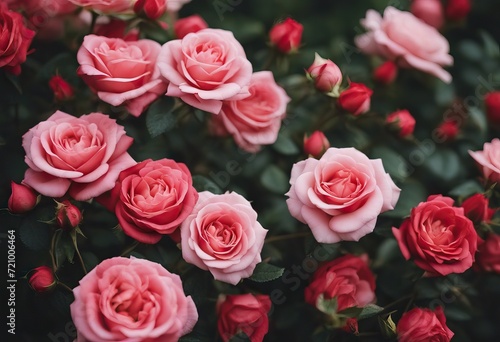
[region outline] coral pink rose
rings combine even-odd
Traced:
[[[251,95],[241,100],[231,101],[224,101],[221,112],[219,114],[212,117],[212,121],[214,132],[219,135],[231,134],[238,145],[244,150],[252,153],[260,150],[261,145],[273,144],[276,140],[281,126],[281,120],[285,117],[287,104],[290,100],[283,88],[276,84],[273,75],[270,71],[261,71],[253,74],[248,89]]]
[[[353,148],[329,148],[319,160],[312,158],[293,164],[290,181],[291,187],[287,194],[287,205],[292,216],[309,226],[316,240],[323,243],[333,243],[343,240],[356,241],[374,230],[378,215],[383,212],[393,209],[399,197],[400,190],[385,171],[381,159],[371,160],[361,152]]]
[[[321,306],[320,301],[326,300],[337,299],[337,312],[353,307],[363,307],[375,301],[375,279],[370,269],[365,261],[360,257],[352,255],[346,255],[321,265],[314,274],[310,283],[305,290],[305,301],[310,304],[316,307]]]
[[[322,131],[315,131],[309,136],[304,136],[303,143],[304,152],[309,155],[315,158],[320,158],[327,149],[330,148],[330,143]]]
[[[431,276],[447,275],[451,273],[462,273],[471,267],[473,263],[478,244],[478,237],[471,220],[464,215],[464,209],[460,207],[453,207],[453,199],[439,195],[433,195],[428,198],[426,202],[422,202],[416,207],[411,210],[410,217],[404,220],[399,229],[393,227],[392,231],[406,260],[412,258],[417,266],[424,270]]]
[[[412,0],[410,11],[418,18],[429,25],[438,29],[442,28],[444,21],[444,9],[441,0]]]
[[[500,139],[496,138],[489,143],[484,143],[482,151],[468,151],[471,156],[477,163],[481,171],[482,171],[483,177],[493,183],[497,183],[500,182]]]
[[[419,308],[417,307],[403,314],[397,325],[396,329],[399,342],[425,342],[432,341],[447,342],[451,340],[454,334],[446,325],[446,319],[442,307],[436,307],[435,311],[425,308]]]
[[[284,53],[293,53],[297,51],[301,43],[303,31],[303,25],[296,21],[290,18],[286,18],[285,20],[281,22],[274,25],[271,29],[269,33],[270,42],[274,46],[280,51]]]
[[[192,15],[187,17],[179,19],[175,22],[174,27],[175,36],[180,39],[184,38],[188,34],[197,32],[203,29],[208,28],[208,25],[202,17],[198,15]]]
[[[320,91],[336,97],[339,95],[339,89],[342,82],[343,77],[340,68],[334,63],[329,59],[324,59],[317,53],[315,53],[315,58],[313,63],[307,70],[307,76],[313,80],[316,88]]]
[[[215,279],[235,285],[243,278],[251,276],[255,267],[261,260],[260,253],[262,249],[267,232],[257,220],[257,214],[252,207],[249,201],[237,193],[229,193],[218,195],[205,191],[198,194],[199,198],[192,212],[182,224],[181,229],[182,254],[184,259],[202,269],[210,271]]]
[[[475,265],[479,269],[488,272],[492,272],[500,274],[500,236],[491,232],[480,246],[476,255],[476,261]]]
[[[208,28],[197,32],[189,34],[182,39],[173,40],[164,44],[158,57],[158,66],[163,77],[170,82],[167,91],[166,95],[177,97],[193,107],[215,114],[220,112],[224,100],[228,101],[241,99],[249,95],[248,88],[252,74],[252,65],[247,59],[243,48],[230,31]]]
[[[125,105],[130,113],[137,117],[144,111],[147,106],[165,92],[166,85],[160,77],[159,71],[156,66],[156,59],[162,46],[154,41],[145,39],[137,41],[125,41],[121,39],[92,35],[86,35],[77,55],[80,66],[77,72],[92,90],[96,92],[100,99],[114,106]]]
[[[128,147],[132,144],[133,139],[125,135],[124,128],[106,115],[99,113],[93,113],[77,118],[58,110],[50,117],[29,130],[23,137],[23,147],[26,153],[25,161],[29,168],[25,174],[23,183],[28,185],[43,195],[56,198],[64,196],[68,190],[70,196],[77,200],[84,201],[100,195],[113,188],[120,172],[136,163],[127,152]]]
[[[185,165],[169,159],[163,159],[155,161],[150,159],[139,163],[126,170],[122,171],[109,198],[100,197],[99,201],[115,213],[122,228],[127,235],[143,243],[157,243],[164,234],[172,235],[184,220],[191,212],[198,198],[198,194],[192,185],[191,173]]]
[[[356,116],[366,113],[370,109],[371,103],[371,97],[374,91],[372,90],[362,83],[351,82],[348,88],[342,91],[338,99],[338,103],[341,108],[351,113]]]
[[[86,9],[98,12],[105,14],[114,14],[133,13],[132,9],[136,0],[82,0],[68,0],[78,6],[83,7]]]
[[[40,199],[38,195],[28,186],[24,184],[18,184],[11,180],[11,195],[8,200],[8,208],[10,212],[16,214],[20,214],[25,213],[31,210],[36,206]]]
[[[169,272],[160,265],[145,259],[115,257],[103,261],[80,280],[79,285],[73,289],[75,300],[70,306],[72,318],[77,330],[78,336],[76,342],[118,342],[122,341],[149,342],[173,342],[191,331],[198,319],[198,314],[192,298],[184,293],[180,277]]]
[[[170,12],[176,13],[177,12],[186,4],[192,1],[190,0],[164,0],[166,1],[167,11]]]
[[[377,12],[373,10],[368,11],[365,18],[361,22],[368,32],[355,38],[355,43],[365,53],[380,56],[390,60],[394,60],[400,67],[414,68],[433,75],[447,83],[451,82],[452,76],[441,67],[453,64],[453,58],[449,53],[449,43],[435,28],[425,23],[409,12],[405,12],[389,6],[385,9],[383,17]]]

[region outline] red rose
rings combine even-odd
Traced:
[[[390,125],[395,127],[398,132],[399,136],[404,138],[405,137],[412,135],[415,127],[416,122],[414,118],[408,110],[400,110],[390,114],[386,119],[386,123]]]
[[[45,292],[51,290],[56,284],[55,277],[54,279],[54,274],[51,268],[47,266],[40,266],[31,271],[31,274],[28,281],[33,290],[37,292]]]
[[[197,32],[203,29],[208,28],[208,25],[202,17],[198,15],[193,15],[177,20],[174,25],[174,29],[175,35],[178,39],[182,39],[188,34]]]
[[[445,342],[450,341],[454,334],[446,325],[446,318],[441,307],[437,307],[435,311],[425,308],[415,308],[403,314],[396,327],[399,342],[423,342],[434,341]]]
[[[272,27],[269,34],[270,40],[273,45],[277,47],[277,49],[284,53],[289,53],[297,51],[300,45],[302,37],[303,29],[303,25],[294,20],[290,18],[286,18],[284,21],[277,24]]]
[[[392,61],[387,61],[385,62],[375,69],[374,74],[374,80],[382,84],[387,85],[393,82],[397,76],[398,70],[398,68],[396,64]]]
[[[467,16],[471,9],[471,5],[470,0],[448,0],[446,5],[445,12],[447,18],[451,20],[455,20],[456,21],[464,19]]]
[[[143,13],[149,18],[155,20],[161,17],[165,13],[166,9],[166,0],[137,0],[134,6],[134,12],[140,14],[138,13]]]
[[[59,100],[60,101],[68,99],[72,97],[73,97],[74,93],[73,87],[65,80],[60,76],[56,75],[51,78],[49,82],[49,86],[53,92],[54,94],[55,99]]]
[[[0,7],[0,68],[4,68],[8,71],[16,75],[20,74],[21,70],[20,64],[24,63],[28,53],[28,49],[35,34],[35,32],[25,27],[22,16],[18,13],[8,10],[6,3],[1,2]]]
[[[478,243],[478,237],[471,220],[464,215],[464,209],[460,207],[453,207],[453,199],[439,195],[429,196],[426,202],[422,202],[411,211],[410,217],[403,221],[399,229],[392,229],[403,255],[408,260],[412,257],[416,265],[426,271],[431,275],[447,275],[451,273],[462,273],[472,266]]]
[[[476,256],[476,261],[475,265],[479,269],[488,272],[494,272],[500,274],[500,236],[493,233],[490,233],[485,240],[479,247]]]
[[[484,101],[485,101],[487,115],[488,121],[494,126],[500,127],[500,91],[495,91],[488,93],[485,97]]]
[[[330,143],[322,131],[314,131],[309,137],[305,136],[304,139],[304,149],[305,153],[314,157],[315,158],[320,158],[323,153],[330,147]]]
[[[339,258],[335,259],[320,266],[313,276],[311,282],[305,289],[305,301],[313,306],[318,307],[320,300],[329,300],[336,297],[338,306],[336,311],[340,311],[352,307],[363,307],[375,301],[375,279],[370,269],[365,261],[360,257],[352,255],[346,255]]]
[[[218,320],[218,331],[223,341],[226,342],[239,332],[243,332],[247,335],[251,342],[259,342],[263,340],[268,331],[269,326],[268,313],[271,307],[271,301],[268,295],[260,295],[244,294],[242,295],[233,295],[221,296],[217,304]]]
[[[58,203],[56,217],[56,222],[60,228],[66,230],[70,230],[78,226],[82,219],[82,214],[80,210],[73,204],[68,200],[66,200],[61,203]]]
[[[483,222],[489,223],[494,214],[495,210],[489,207],[489,200],[482,194],[475,194],[464,201],[461,206],[464,208],[465,217],[466,216],[476,224]]]
[[[9,198],[8,203],[8,208],[11,213],[19,214],[24,213],[31,210],[35,207],[38,202],[38,197],[32,188],[26,185],[22,184],[18,184],[12,181],[11,182],[11,188],[12,192]]]
[[[443,141],[455,139],[459,133],[460,132],[458,124],[454,121],[443,121],[436,129],[436,133]]]
[[[373,91],[361,83],[356,83],[352,82],[348,89],[344,90],[339,96],[338,101],[339,105],[345,110],[355,115],[362,114],[366,112],[370,109],[371,96],[373,93]]]

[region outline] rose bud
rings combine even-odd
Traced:
[[[489,199],[482,194],[476,194],[464,200],[460,206],[464,208],[464,214],[475,224],[479,224],[482,222],[489,223],[494,215],[496,210],[489,207]]]
[[[9,198],[8,203],[8,208],[11,213],[17,214],[21,214],[27,212],[31,210],[35,207],[39,200],[38,196],[32,188],[26,185],[22,184],[18,184],[11,180],[11,186],[12,192]]]
[[[487,118],[489,122],[492,126],[500,127],[500,91],[493,91],[486,95],[484,100],[486,108]]]
[[[351,113],[356,116],[367,112],[370,108],[371,98],[373,91],[361,83],[357,83],[351,82],[349,88],[343,91],[338,98],[338,102],[341,108]]]
[[[70,230],[78,226],[82,219],[82,215],[80,210],[68,200],[64,200],[62,203],[58,203],[56,209],[57,211],[56,216],[56,220],[59,227],[64,230]]]
[[[467,16],[471,9],[471,5],[470,0],[447,0],[446,6],[445,9],[445,14],[448,19],[455,21],[459,21],[463,19]]]
[[[203,29],[208,28],[208,25],[202,17],[198,15],[193,15],[177,20],[174,25],[174,29],[175,35],[178,39],[182,39],[188,34],[197,32]]]
[[[98,23],[95,25],[94,34],[98,36],[104,36],[110,38],[118,38],[122,39],[126,41],[137,41],[139,38],[139,31],[137,28],[133,28],[127,31],[127,22],[116,18],[113,18],[108,21],[110,22],[102,23]]]
[[[40,266],[31,271],[29,279],[29,283],[33,290],[37,292],[46,292],[50,290],[55,287],[56,283],[55,277],[53,272],[51,268],[47,266]]]
[[[307,69],[307,76],[313,80],[316,88],[320,91],[336,97],[339,95],[339,88],[341,84],[342,80],[342,75],[341,71],[337,65],[328,59],[323,59],[320,55],[316,53],[314,63]]]
[[[304,135],[304,149],[305,153],[314,157],[315,158],[320,158],[323,153],[330,147],[330,143],[322,131],[315,131],[308,137]]]
[[[303,29],[303,25],[294,20],[289,17],[282,22],[275,24],[271,29],[269,35],[271,43],[274,46],[280,51],[284,53],[292,53],[297,51],[300,45],[302,37]]]
[[[137,0],[134,6],[134,12],[138,14],[144,13],[148,18],[155,20],[161,17],[166,11],[166,0]]]
[[[459,132],[459,128],[457,123],[454,121],[443,121],[436,129],[436,135],[438,136],[441,141],[454,140],[457,136]]]
[[[418,18],[429,25],[434,27],[437,29],[441,28],[444,22],[444,15],[443,6],[440,0],[413,0],[410,9],[411,13],[412,13]]]
[[[356,335],[359,333],[358,325],[358,321],[357,318],[347,318],[345,326],[341,328],[344,331],[348,333],[352,333]]]
[[[414,118],[408,110],[399,110],[388,115],[386,119],[386,123],[389,127],[393,127],[397,131],[399,136],[403,138],[407,137],[413,134],[416,122]]]
[[[398,323],[396,328],[399,342],[423,342],[434,341],[447,342],[451,340],[454,334],[446,325],[446,318],[441,307],[438,306],[434,312],[426,308],[416,308],[404,313]]]
[[[386,61],[375,69],[373,77],[374,77],[375,81],[385,85],[391,84],[396,78],[397,77],[398,69],[397,65],[392,61]]]
[[[495,234],[491,232],[486,238],[484,242],[479,246],[478,251],[476,255],[476,259],[475,268],[487,272],[492,272],[500,274],[500,235]]]
[[[53,92],[56,100],[61,101],[66,100],[72,97],[73,97],[74,93],[73,87],[59,75],[56,75],[51,78],[49,82],[49,86]]]

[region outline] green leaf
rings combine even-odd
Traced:
[[[201,175],[194,175],[192,178],[193,182],[193,186],[198,192],[207,191],[208,191],[215,194],[222,194],[223,192],[221,188],[219,186],[209,179]]]
[[[240,332],[230,338],[229,341],[230,342],[250,342],[252,341],[244,332]]]
[[[146,125],[149,132],[152,138],[154,138],[174,128],[176,123],[176,119],[174,113],[174,107],[175,101],[172,97],[163,96],[158,100],[153,103],[149,108],[146,117]]]
[[[381,317],[379,317],[378,316],[380,329],[382,330],[383,335],[389,338],[393,338],[397,336],[396,329],[396,325],[392,319],[391,315],[390,315],[385,319]]]
[[[363,307],[363,309],[359,316],[358,315],[358,320],[366,319],[367,318],[372,317],[378,314],[384,310],[384,308],[376,305],[374,304],[368,304],[367,306]]]
[[[382,161],[386,172],[390,174],[392,178],[403,181],[405,179],[409,176],[408,167],[406,160],[397,152],[385,146],[377,146],[372,149],[371,156],[373,159],[380,158]]]
[[[452,183],[458,179],[464,171],[461,161],[458,155],[454,150],[442,148],[444,149],[438,149],[426,159],[422,166],[427,170],[428,179],[432,180],[437,183],[445,185]]]
[[[289,188],[289,178],[281,169],[274,165],[269,165],[264,171],[261,176],[260,180],[262,185],[268,190],[275,193],[279,194],[283,194],[287,192]]]
[[[67,260],[72,264],[75,252],[75,248],[71,238],[70,234],[66,233],[61,230],[59,230],[54,233],[55,235],[54,240],[55,238],[54,246],[55,244],[55,254],[56,264],[58,268]]]
[[[294,155],[299,153],[300,151],[296,144],[293,141],[290,137],[282,135],[278,135],[278,137],[276,141],[272,146],[276,151],[284,155]]]
[[[399,199],[394,210],[383,213],[382,216],[386,217],[397,218],[402,218],[410,214],[411,209],[420,203],[420,202],[425,201],[428,195],[426,189],[424,185],[417,181],[412,179],[408,179],[407,181],[400,185],[401,190]],[[375,228],[375,232],[377,231]]]
[[[363,308],[355,307],[350,307],[339,312],[339,315],[342,315],[351,318],[357,317],[363,310]]]
[[[328,314],[333,316],[337,314],[338,306],[338,301],[336,297],[329,299],[324,299],[324,295],[322,294],[318,297],[317,302],[317,309],[324,313]]]
[[[257,264],[252,275],[249,279],[256,282],[266,282],[274,280],[282,276],[285,269],[276,266],[261,262],[261,263]]]
[[[450,195],[455,197],[464,199],[474,194],[478,193],[482,193],[484,190],[480,183],[478,181],[474,180],[469,180],[457,186],[451,190],[449,192]]]
[[[480,61],[483,57],[483,51],[481,47],[477,42],[470,40],[464,40],[458,45],[459,50],[464,57],[471,61]]]
[[[47,224],[42,222],[38,221],[31,215],[23,219],[18,231],[19,236],[22,242],[29,248],[35,251],[49,250],[50,245],[50,239],[49,228]]]
[[[489,57],[496,58],[500,55],[500,50],[499,45],[495,38],[490,35],[487,31],[482,30],[478,30],[478,32],[483,42],[484,49],[486,53]]]

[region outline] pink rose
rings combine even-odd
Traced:
[[[276,140],[281,126],[281,120],[285,117],[287,104],[290,100],[283,88],[276,84],[272,72],[267,71],[253,73],[248,90],[251,95],[241,100],[229,101],[224,101],[221,112],[219,114],[212,117],[212,121],[214,132],[219,135],[231,134],[236,142],[242,149],[252,153],[260,150],[261,145],[273,144]]]
[[[444,9],[441,0],[412,0],[412,3],[410,9],[415,16],[423,21],[429,25],[435,27],[436,29],[440,29],[444,22]]]
[[[188,34],[197,32],[203,29],[208,28],[208,25],[202,17],[198,15],[192,15],[187,17],[179,19],[175,22],[174,27],[175,36],[180,39],[184,38]]]
[[[383,18],[378,12],[369,9],[365,17],[360,23],[369,31],[364,34],[356,37],[355,44],[365,53],[375,55],[394,61],[401,67],[414,68],[433,75],[447,83],[451,82],[452,76],[441,67],[453,64],[453,58],[449,53],[449,45],[447,40],[433,27],[425,23],[409,12],[404,12],[390,6],[385,9]]]
[[[449,342],[455,334],[446,326],[446,319],[442,307],[436,307],[435,311],[425,308],[419,308],[417,307],[403,314],[397,325],[396,329],[399,342],[427,342],[432,341]]]
[[[403,138],[410,136],[413,134],[416,122],[414,118],[408,110],[404,109],[405,110],[399,110],[392,113],[388,115],[385,121],[387,125],[391,126],[397,131],[399,136]]]
[[[496,138],[489,143],[484,143],[482,151],[469,151],[469,153],[474,160],[476,161],[482,172],[484,178],[488,180],[493,183],[500,182],[500,139]]]
[[[163,235],[173,234],[184,220],[191,212],[198,198],[198,194],[192,185],[191,173],[185,165],[169,159],[163,159],[155,161],[148,159],[121,172],[109,199],[102,198],[98,199],[116,214],[120,225],[127,235],[143,243],[157,243]]]
[[[166,95],[180,98],[189,105],[217,115],[222,109],[223,100],[231,101],[241,99],[249,95],[247,87],[250,82],[252,74],[252,65],[247,59],[243,48],[230,31],[209,28],[189,34],[182,39],[173,40],[164,44],[158,57],[158,66],[162,75],[169,83]]]
[[[164,0],[166,1],[167,11],[170,12],[176,13],[177,12],[187,3],[191,2],[191,0]]]
[[[8,200],[8,208],[11,213],[18,214],[22,214],[32,210],[36,206],[39,201],[40,197],[28,186],[24,184],[18,184],[11,180],[11,195]]]
[[[210,271],[215,279],[235,285],[243,278],[251,276],[257,263],[261,261],[260,253],[262,249],[267,232],[257,220],[257,214],[247,200],[236,192],[217,195],[205,191],[198,194],[199,198],[192,212],[181,225],[181,233],[182,253],[184,260],[202,269]]]
[[[30,275],[28,281],[30,285],[33,290],[40,293],[49,291],[53,289],[57,284],[55,279],[53,270],[47,266],[40,266],[30,271]]]
[[[312,158],[293,164],[290,181],[291,187],[287,194],[287,204],[291,215],[300,221],[308,225],[317,241],[323,243],[334,243],[342,240],[357,241],[374,230],[378,214],[393,209],[399,197],[400,190],[385,171],[381,159],[371,160],[361,152],[353,148],[332,148],[327,150],[319,160]]]
[[[307,74],[314,82],[315,87],[320,91],[336,97],[339,95],[339,89],[342,82],[342,74],[340,68],[334,63],[328,59],[324,59],[317,53],[315,53],[315,59],[313,63],[307,70]]]
[[[75,300],[70,306],[72,318],[78,333],[77,342],[133,342],[173,342],[191,331],[198,319],[198,314],[192,298],[184,293],[180,277],[169,272],[160,265],[145,259],[115,257],[103,261],[80,280],[79,285],[73,289]]]
[[[43,195],[56,198],[64,196],[68,190],[70,196],[77,200],[84,201],[100,195],[113,188],[120,172],[136,163],[127,152],[128,147],[132,144],[133,139],[125,135],[125,130],[113,120],[106,115],[99,113],[93,113],[77,118],[58,110],[50,117],[29,130],[23,137],[23,147],[26,153],[25,161],[28,165],[23,182]]]
[[[330,148],[330,143],[322,131],[314,131],[309,137],[305,135],[303,141],[304,147],[304,152],[309,155],[315,158],[320,158],[327,149]]]
[[[133,13],[132,9],[136,0],[82,0],[68,0],[76,5],[84,8],[90,10],[98,12],[105,14],[112,14]]]
[[[137,41],[125,41],[121,39],[92,35],[86,35],[77,55],[80,66],[77,72],[92,90],[96,92],[100,99],[114,106],[125,105],[130,113],[137,117],[144,111],[147,106],[165,92],[166,85],[160,77],[159,71],[156,66],[156,59],[161,48],[155,41],[144,39]]]

